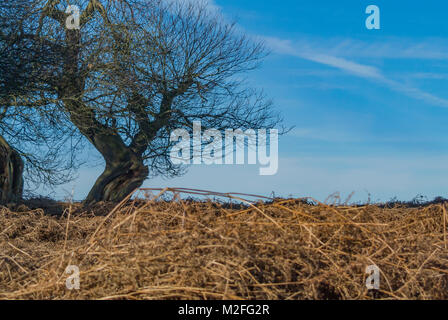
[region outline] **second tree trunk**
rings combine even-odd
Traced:
[[[19,153],[15,150],[0,136],[0,204],[6,204],[19,201],[22,199],[23,189],[23,173],[24,165]]]

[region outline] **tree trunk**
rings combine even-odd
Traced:
[[[71,110],[81,110],[81,112],[73,112],[71,117],[72,121],[78,128],[89,140],[105,160],[106,166],[105,170],[98,179],[85,200],[85,204],[90,205],[99,202],[119,202],[125,198],[136,189],[141,186],[149,174],[149,168],[145,165],[141,154],[135,153],[132,148],[127,146],[120,137],[114,130],[103,125],[90,115],[89,109],[81,103],[76,106],[67,101],[66,106]]]
[[[121,145],[120,147],[109,145],[108,153],[110,152],[115,153],[116,156],[112,158],[103,153],[103,155],[106,160],[106,167],[103,173],[97,180],[90,192],[85,201],[86,204],[93,204],[101,201],[110,202],[119,202],[125,198],[136,189],[142,185],[148,176],[149,172],[148,168],[144,163],[142,158],[136,155],[128,148]]]
[[[6,205],[6,204],[19,201],[22,199],[23,189],[23,171],[24,165],[20,155],[5,141],[3,137],[0,136],[0,204]]]
[[[99,202],[120,202],[136,189],[141,186],[149,174],[149,169],[144,163],[142,155],[144,150],[137,150],[131,146],[127,146],[115,128],[108,127],[96,119],[95,110],[81,101],[85,91],[86,76],[78,69],[80,52],[81,35],[79,30],[68,30],[66,33],[67,53],[64,64],[64,71],[59,90],[59,96],[64,102],[66,110],[69,112],[71,121],[92,144],[103,157],[106,164],[106,168],[89,193],[84,203],[90,205]]]
[[[125,162],[108,163],[103,173],[97,180],[90,192],[86,200],[86,204],[92,204],[100,201],[113,202],[119,202],[125,198],[133,191],[141,186],[147,177],[149,172],[148,167],[144,165],[143,160],[134,157]]]

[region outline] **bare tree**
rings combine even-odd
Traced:
[[[160,174],[171,176],[180,174],[183,168],[173,165],[169,157],[170,135],[173,130],[182,127],[192,127],[193,121],[200,120],[205,127],[221,130],[228,128],[255,129],[275,126],[280,123],[280,119],[262,93],[252,89],[246,83],[245,74],[258,66],[265,54],[263,46],[239,32],[234,25],[227,22],[217,13],[210,12],[205,5],[157,0],[85,0],[73,1],[47,0],[42,7],[37,36],[52,40],[54,46],[60,46],[64,59],[52,74],[54,78],[46,83],[55,91],[62,108],[72,122],[104,158],[106,166],[104,172],[97,180],[85,201],[89,203],[101,201],[119,201],[128,195],[149,177]],[[69,4],[80,7],[80,29],[67,28],[67,18],[66,9]]]

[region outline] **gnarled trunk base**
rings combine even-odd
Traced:
[[[148,167],[144,165],[143,160],[133,157],[126,162],[118,163],[107,163],[104,171],[100,177],[97,180],[85,201],[86,204],[93,204],[101,201],[108,202],[120,202],[136,189],[141,186],[148,176],[149,172]]]
[[[23,173],[24,165],[19,153],[15,150],[0,136],[0,204],[5,205],[9,203],[20,201],[22,199],[23,189]]]

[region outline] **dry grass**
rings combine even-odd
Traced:
[[[12,212],[4,207],[0,212],[0,299],[375,299],[448,299],[448,263],[447,214],[444,203],[417,208],[365,206],[359,207],[319,205],[312,205],[300,200],[281,200],[242,207],[214,202],[172,201],[164,201],[160,199],[149,201],[127,201],[119,205],[106,216],[95,216],[83,211],[78,204],[67,208],[61,218],[48,216],[40,209],[30,211],[24,207]],[[381,287],[379,291],[367,291],[365,268],[374,264],[381,268]],[[65,288],[66,275],[65,268],[69,265],[76,265],[80,268],[81,289],[70,291]]]

